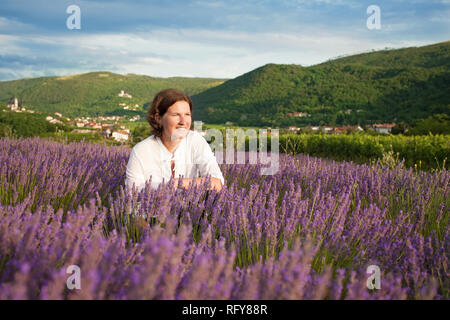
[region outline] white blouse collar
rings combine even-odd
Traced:
[[[159,137],[156,137],[156,141],[157,141],[160,148],[160,156],[162,161],[170,161],[176,159],[180,159],[183,155],[186,148],[186,144],[187,134],[182,140],[175,150],[173,154],[169,152],[165,145],[164,145]]]

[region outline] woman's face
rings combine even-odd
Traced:
[[[173,140],[182,139],[190,128],[192,119],[191,120],[191,115],[189,103],[185,101],[178,101],[169,107],[159,122],[163,129],[162,137],[166,139]]]

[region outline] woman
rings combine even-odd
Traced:
[[[202,184],[208,181],[211,188],[220,191],[224,183],[224,179],[214,155],[205,139],[198,132],[190,131],[192,118],[193,104],[189,96],[181,91],[174,89],[165,89],[156,94],[147,113],[147,120],[151,127],[152,135],[134,146],[131,152],[126,171],[126,188],[136,187],[138,191],[144,188],[146,182],[151,178],[151,187],[156,188],[162,183],[173,179],[175,188],[187,189],[191,183]]]

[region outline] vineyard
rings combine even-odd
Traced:
[[[366,299],[450,299],[450,280],[448,266],[450,196],[449,191],[450,174],[446,166],[430,171],[415,169],[413,163],[441,161],[448,155],[448,146],[441,151],[436,145],[445,145],[443,137],[428,137],[425,144],[418,138],[405,147],[394,138],[386,144],[380,140],[375,145],[392,145],[393,150],[406,158],[406,162],[388,166],[378,161],[361,164],[296,154],[314,147],[318,156],[349,153],[364,160],[368,152],[378,153],[382,149],[363,139],[359,148],[367,153],[358,154],[343,137],[337,149],[300,137],[291,154],[280,154],[279,172],[274,175],[260,176],[261,164],[221,164],[226,185],[221,192],[207,191],[206,185],[175,193],[170,183],[152,191],[148,186],[139,193],[124,190],[125,171],[130,151],[129,147],[97,145],[85,142],[61,143],[40,138],[0,138],[0,299]],[[68,289],[66,268],[78,265],[81,271],[81,289]],[[381,271],[381,287],[369,290],[367,268],[376,265]],[[280,136],[280,152],[287,142]]]
[[[281,134],[279,137],[279,152],[292,155],[305,154],[312,156],[332,159],[338,161],[352,161],[361,164],[368,163],[383,162],[388,155],[396,161],[390,161],[404,166],[428,171],[437,170],[444,168],[449,169],[450,151],[450,135],[425,135],[415,136],[393,135],[349,134],[338,135],[324,134],[312,134],[305,133],[301,134]],[[250,138],[246,136],[246,151],[249,151],[249,142]],[[271,138],[267,139],[268,150],[270,150]],[[258,140],[257,145],[261,144]],[[227,135],[223,133],[224,138]]]

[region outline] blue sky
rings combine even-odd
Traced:
[[[130,1],[32,0],[1,0],[0,5],[0,80],[4,80],[55,75],[65,75],[95,71],[109,71],[122,74],[133,73],[161,77],[179,76],[233,78],[268,63],[313,65],[338,56],[386,48],[398,48],[424,45],[450,40],[450,0],[380,1],[321,0],[235,1],[204,0],[190,1],[166,1],[136,0]],[[381,30],[369,30],[365,24],[369,16],[366,11],[371,4],[379,6],[381,13]],[[81,29],[69,30],[65,24],[70,14],[65,12],[69,5],[78,5],[81,11]]]

